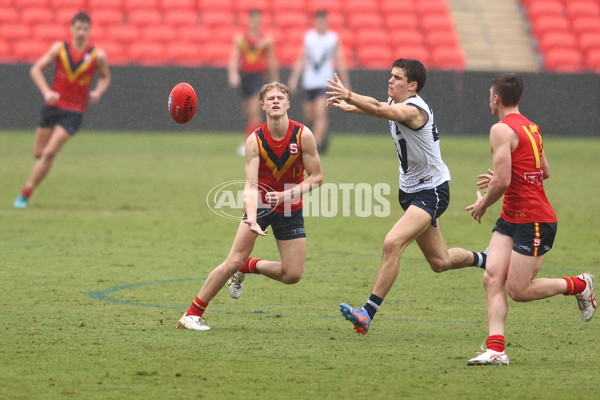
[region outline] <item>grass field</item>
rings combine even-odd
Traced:
[[[383,304],[367,336],[357,335],[338,313],[338,303],[365,304],[380,260],[383,237],[401,213],[396,201],[397,163],[393,142],[386,136],[336,136],[323,162],[326,183],[382,183],[390,185],[390,217],[307,217],[308,255],[305,275],[298,285],[285,286],[259,276],[248,277],[240,300],[232,300],[225,289],[214,299],[204,317],[213,330],[205,332],[175,330],[176,321],[188,307],[211,269],[227,255],[238,222],[212,214],[205,201],[209,190],[220,183],[243,178],[243,159],[234,155],[240,135],[121,134],[84,132],[66,145],[50,175],[37,190],[27,210],[14,210],[11,205],[30,171],[33,136],[30,132],[1,132],[0,137],[0,399],[356,399],[489,399],[590,399],[598,396],[599,319],[583,324],[574,298],[562,296],[527,304],[511,302],[506,336],[510,367],[466,367],[488,334],[481,270],[472,268],[441,274],[433,274],[414,243],[403,256],[399,278]],[[559,233],[553,250],[546,258],[540,276],[556,277],[588,271],[600,276],[598,248],[600,215],[597,163],[600,145],[598,140],[544,138],[552,173],[546,189],[559,217]],[[476,175],[490,166],[491,158],[487,138],[445,137],[440,145],[452,173],[452,202],[441,220],[447,244],[483,251],[500,208],[491,208],[480,226],[463,209],[475,199]],[[259,238],[253,254],[262,258],[278,258],[273,237]]]

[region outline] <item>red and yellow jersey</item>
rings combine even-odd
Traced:
[[[511,153],[512,170],[511,177],[511,182],[504,194],[504,199],[501,217],[512,223],[530,223],[534,222],[545,223],[556,223],[557,219],[554,211],[546,196],[543,186],[542,154],[543,144],[539,126],[520,114],[513,113],[506,116],[500,123],[504,123],[513,129],[518,134],[518,145]]]
[[[240,46],[241,60],[240,71],[246,73],[265,73],[268,69],[268,49],[266,37],[261,34],[256,37],[251,37],[246,34],[242,36]]]
[[[95,47],[89,46],[81,52],[76,51],[69,43],[63,42],[60,49],[56,65],[54,83],[53,81],[52,90],[58,92],[60,96],[59,100],[51,106],[63,109],[83,113],[86,109],[88,100],[89,88],[92,81],[97,64],[96,56],[97,52]]]
[[[285,137],[279,141],[272,138],[265,123],[259,128],[254,133],[258,143],[260,161],[258,174],[259,190],[261,201],[264,205],[268,204],[265,199],[266,188],[270,188],[270,190],[279,192],[289,189],[293,186],[301,183],[304,179],[304,168],[302,156],[302,152],[301,137],[304,125],[291,120]],[[287,204],[280,204],[274,210],[281,213],[285,212],[296,211],[302,207],[302,197]]]

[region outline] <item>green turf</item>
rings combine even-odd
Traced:
[[[214,299],[205,315],[211,332],[176,331],[175,324],[199,290],[206,276],[227,254],[238,222],[214,215],[204,201],[209,190],[219,183],[243,178],[243,159],[234,155],[241,137],[221,134],[186,135],[162,134],[82,133],[61,152],[52,171],[34,195],[27,210],[14,210],[11,205],[32,168],[32,132],[0,132],[0,399],[133,399],[278,399],[438,399],[533,399],[594,398],[599,393],[597,356],[600,350],[598,318],[583,324],[574,298],[561,296],[528,304],[511,303],[506,334],[510,367],[466,367],[466,360],[473,357],[488,333],[481,271],[473,268],[441,274],[432,273],[414,244],[403,254],[400,275],[366,336],[356,335],[336,309],[341,301],[357,305],[366,302],[380,260],[383,237],[401,213],[396,198],[398,165],[392,141],[386,136],[336,136],[322,164],[326,183],[384,183],[390,185],[390,217],[307,217],[308,255],[305,275],[298,285],[285,286],[259,276],[248,277],[241,300],[233,301],[224,290]],[[600,141],[544,138],[552,176],[545,186],[559,217],[559,233],[553,250],[546,258],[540,276],[556,277],[588,271],[598,274],[599,189],[596,173]],[[442,151],[453,175],[451,206],[441,220],[448,245],[484,250],[500,208],[491,208],[480,226],[463,209],[475,199],[476,175],[492,165],[487,138],[442,137]],[[257,241],[254,254],[263,258],[278,257],[272,234]]]

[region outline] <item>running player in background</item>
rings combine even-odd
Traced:
[[[302,211],[302,195],[319,186],[322,182],[321,165],[314,138],[309,128],[288,118],[290,105],[288,88],[283,84],[273,81],[263,86],[258,97],[266,114],[267,122],[257,129],[247,138],[245,151],[246,163],[245,171],[246,179],[244,192],[245,214],[239,225],[232,247],[225,261],[212,271],[188,310],[178,321],[177,328],[204,331],[209,329],[202,317],[209,303],[228,281],[230,295],[234,298],[240,297],[245,274],[260,274],[285,284],[294,284],[300,281],[303,273],[306,255],[306,236]],[[269,224],[273,230],[281,261],[269,261],[250,257],[257,235],[266,235]],[[308,176],[304,179],[305,170]]]
[[[325,87],[328,79],[332,79],[335,69],[348,88],[350,83],[347,67],[343,54],[343,47],[336,32],[329,30],[326,11],[317,11],[315,15],[315,28],[306,32],[302,50],[293,68],[288,84],[292,93],[297,91],[299,78],[302,73],[302,85],[304,92],[304,102],[303,109],[306,122],[312,127],[320,154],[324,154],[327,150],[329,140],[328,127],[328,117],[327,98],[325,92]]]
[[[467,207],[474,219],[480,222],[487,209],[504,195],[501,214],[494,228],[488,251],[486,270],[483,277],[486,294],[489,333],[483,353],[468,361],[467,365],[509,365],[509,359],[505,352],[505,324],[508,311],[507,293],[514,301],[523,302],[543,299],[561,294],[576,296],[583,320],[587,322],[593,317],[596,307],[593,275],[586,273],[576,276],[553,279],[541,278],[535,279],[541,268],[544,254],[552,248],[557,228],[557,217],[546,196],[542,182],[549,177],[549,165],[545,155],[539,126],[520,114],[519,104],[523,91],[523,80],[518,74],[506,73],[493,77],[489,94],[490,106],[493,115],[501,120],[490,129],[490,140],[493,157],[493,172],[479,176],[484,179],[477,184],[482,189],[487,189],[483,196],[478,191],[476,203]]]
[[[262,12],[256,9],[249,10],[247,32],[238,34],[234,37],[228,69],[228,81],[231,88],[240,88],[244,113],[247,119],[246,132],[246,138],[258,127],[262,124],[263,118],[261,106],[258,95],[263,85],[268,81],[279,81],[279,72],[275,52],[273,38],[261,31],[262,23]],[[239,155],[244,156],[244,144],[238,150]]]
[[[57,154],[62,147],[79,129],[89,101],[95,105],[109,86],[111,78],[106,54],[100,49],[88,43],[91,26],[91,20],[88,14],[79,11],[72,19],[71,24],[72,41],[55,42],[47,52],[30,69],[32,79],[44,97],[45,105],[42,109],[40,123],[36,130],[36,137],[34,147],[34,156],[37,160],[23,189],[13,204],[15,208],[25,208],[34,190],[41,182],[49,171]],[[47,84],[43,71],[53,64],[56,65],[54,81],[52,87]],[[96,70],[99,78],[95,89],[90,91],[90,86]]]
[[[354,309],[343,302],[339,307],[342,315],[353,324],[356,332],[366,334],[377,311],[396,280],[399,271],[401,255],[409,244],[416,241],[432,270],[439,272],[471,266],[485,268],[486,253],[474,252],[460,248],[447,248],[438,219],[448,207],[450,196],[449,187],[450,173],[441,156],[439,137],[432,110],[418,94],[426,83],[426,69],[420,61],[409,59],[398,59],[393,64],[388,86],[388,102],[381,102],[373,98],[355,93],[346,88],[338,76],[327,85],[329,98],[328,105],[347,112],[387,119],[396,147],[400,165],[399,186],[399,201],[404,213],[385,237],[383,248],[383,260],[376,276],[371,294],[365,306]]]

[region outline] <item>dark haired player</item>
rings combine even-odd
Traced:
[[[106,54],[100,49],[88,43],[91,25],[90,17],[85,12],[79,12],[72,19],[70,28],[72,36],[71,42],[56,42],[50,48],[31,68],[31,77],[43,96],[45,103],[41,113],[41,120],[36,130],[36,137],[34,147],[34,156],[37,160],[23,189],[13,204],[15,208],[25,208],[34,190],[41,182],[49,171],[57,154],[62,147],[79,129],[89,100],[93,104],[97,103],[110,84],[111,78]],[[52,87],[47,84],[43,71],[53,64],[56,66],[54,81]],[[90,91],[90,87],[96,70],[99,76],[96,88]]]
[[[288,87],[278,82],[272,82],[263,86],[258,97],[266,114],[267,122],[254,131],[247,139],[245,149],[246,165],[245,169],[246,181],[244,192],[245,214],[239,225],[232,247],[225,261],[212,271],[188,310],[178,321],[177,328],[204,331],[209,329],[202,317],[209,303],[228,281],[230,294],[234,299],[240,296],[245,274],[260,274],[285,284],[294,284],[300,281],[303,273],[306,255],[306,238],[302,210],[302,195],[319,186],[322,182],[321,164],[312,132],[305,126],[288,118],[290,104]],[[270,261],[250,257],[257,235],[266,235],[269,224],[273,230],[281,261]],[[304,171],[309,176],[304,180]]]
[[[550,176],[549,165],[544,152],[540,128],[520,113],[519,104],[523,91],[523,80],[518,74],[506,73],[494,76],[489,93],[490,107],[493,115],[501,120],[490,129],[490,140],[493,157],[493,172],[479,176],[485,179],[478,183],[480,188],[487,189],[483,196],[478,191],[476,203],[466,208],[479,223],[488,208],[504,196],[502,212],[494,228],[488,251],[486,270],[483,277],[486,294],[489,333],[483,353],[468,361],[468,365],[509,365],[509,359],[505,352],[505,324],[508,311],[507,293],[514,301],[525,302],[542,299],[561,294],[575,295],[584,321],[588,321],[593,317],[596,307],[593,276],[587,272],[577,276],[552,279],[542,278],[534,279],[540,271],[544,254],[552,248],[557,228],[557,217],[546,196],[542,182]]]
[[[401,254],[411,242],[416,241],[433,271],[438,272],[470,266],[485,267],[485,254],[473,252],[460,248],[447,249],[438,220],[449,204],[449,188],[450,172],[441,157],[438,132],[435,124],[432,110],[418,94],[426,83],[426,69],[420,61],[409,59],[398,59],[393,64],[388,85],[388,102],[381,102],[371,97],[354,93],[347,89],[336,74],[335,81],[329,80],[328,104],[346,112],[357,113],[389,120],[391,134],[395,142],[400,165],[399,187],[399,201],[404,213],[385,237],[383,248],[383,259],[375,280],[371,295],[364,307],[353,308],[345,303],[340,304],[340,310],[343,316],[352,323],[357,332],[366,334],[376,312],[397,278]]]

